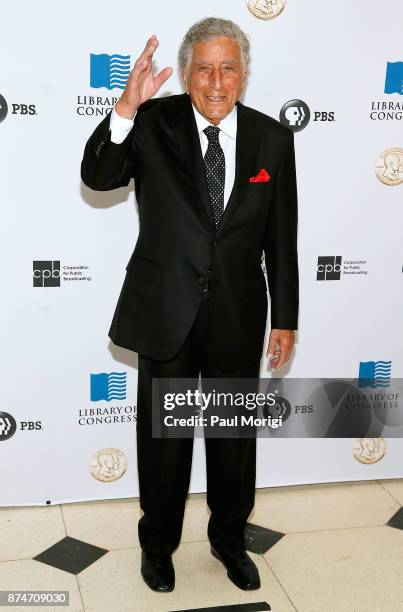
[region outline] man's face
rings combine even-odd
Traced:
[[[197,110],[210,122],[216,125],[231,111],[237,101],[244,86],[246,75],[243,68],[240,44],[232,39],[220,36],[205,42],[196,43],[193,47],[192,54],[187,71],[182,76],[193,103]]]
[[[399,169],[399,157],[396,155],[390,155],[385,158],[385,165],[395,171]]]

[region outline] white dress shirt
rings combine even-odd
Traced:
[[[227,203],[234,184],[235,172],[236,139],[237,127],[237,108],[236,104],[231,111],[218,125],[220,129],[219,137],[219,141],[224,153],[225,161],[225,177],[224,200],[224,209]],[[110,117],[111,141],[114,143],[119,144],[123,142],[132,128],[135,115],[130,119],[121,117],[113,107]],[[206,135],[203,131],[208,125],[212,125],[207,119],[200,114],[192,103],[192,107],[194,112],[203,158],[205,154],[208,146],[208,139]]]

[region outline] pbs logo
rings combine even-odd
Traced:
[[[294,132],[298,132],[304,129],[309,123],[311,116],[310,110],[307,104],[303,101],[299,99],[292,99],[285,104],[281,109],[279,119],[282,124],[287,126]],[[333,122],[335,119],[334,112],[324,111],[313,111],[313,122]]]
[[[297,132],[303,130],[308,124],[310,120],[310,110],[307,104],[301,100],[297,99],[294,99],[287,102],[281,109],[279,118],[281,123],[292,129],[293,132]]]
[[[16,422],[14,418],[11,414],[4,412],[0,412],[0,442],[7,440],[13,436],[16,432],[17,426]]]

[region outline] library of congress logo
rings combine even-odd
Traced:
[[[385,80],[384,93],[389,94],[397,93],[398,94],[403,95],[403,63],[401,60],[396,62],[387,62]]]
[[[130,73],[130,55],[110,54],[101,53],[103,54],[96,54],[90,53],[90,86],[93,88],[105,88],[109,90],[117,88],[124,90]]]
[[[358,385],[360,388],[371,387],[369,388],[387,387],[390,385],[391,371],[391,361],[379,360],[377,361],[360,362],[359,367]]]
[[[95,402],[103,400],[105,401],[118,400],[126,400],[126,382],[127,372],[113,372],[111,373],[106,373],[90,374],[90,399]]]

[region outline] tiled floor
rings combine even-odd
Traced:
[[[140,575],[140,550],[137,535],[137,522],[140,515],[138,499],[68,504],[54,507],[0,508],[0,590],[69,590],[70,607],[46,607],[41,609],[95,612],[171,612],[175,611],[247,612],[269,610],[276,612],[403,612],[403,479],[299,486],[257,490],[254,509],[245,535],[247,547],[259,568],[262,585],[258,591],[245,592],[238,589],[229,581],[221,564],[210,554],[206,531],[209,515],[204,494],[191,495],[188,499],[181,544],[172,556],[177,576],[175,591],[164,594],[153,593],[144,583]],[[37,606],[12,607],[22,612],[35,611]]]

